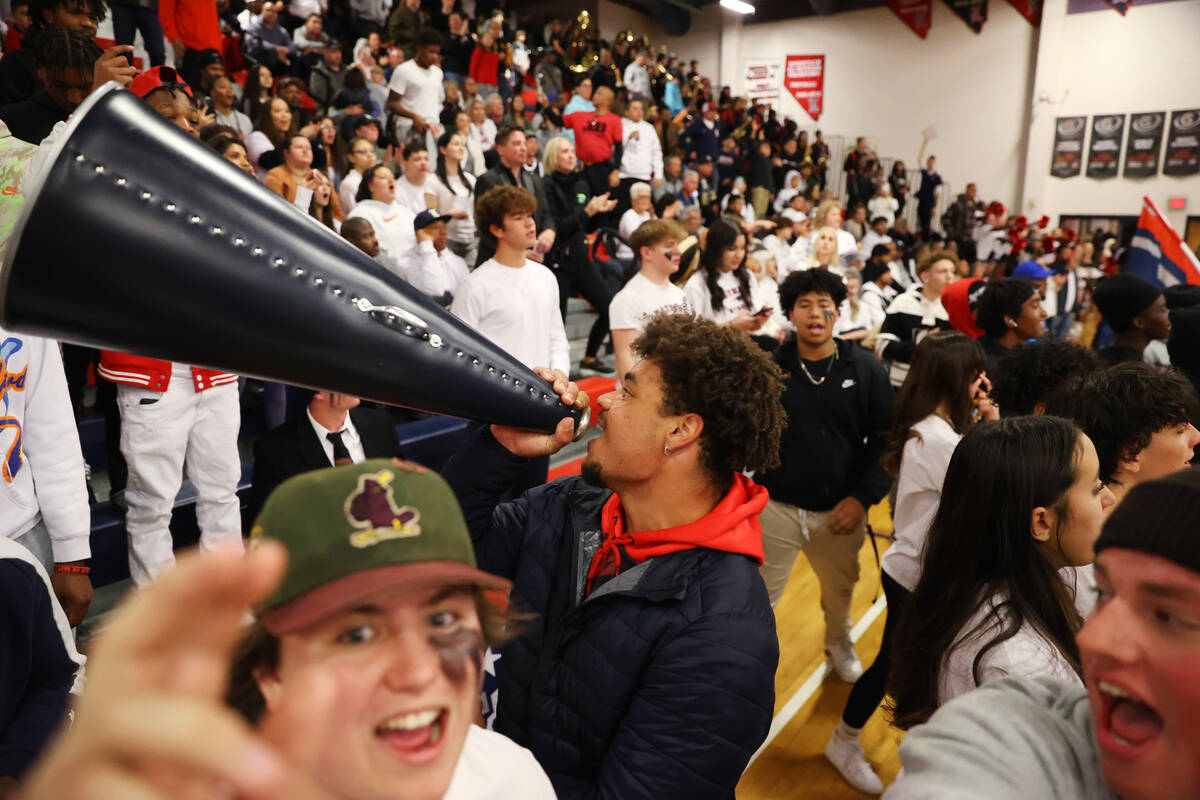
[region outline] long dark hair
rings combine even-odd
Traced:
[[[370,186],[374,175],[379,170],[389,168],[382,164],[376,164],[364,172],[364,173],[355,197],[356,203],[373,199],[371,195]]]
[[[437,140],[436,145],[438,150],[435,170],[435,174],[444,186],[454,195],[458,194],[454,187],[449,183],[445,166],[445,156],[441,153],[441,149],[448,146],[453,136],[457,135],[464,139],[465,146],[465,137],[458,130],[445,130]],[[461,160],[458,164],[460,180],[467,190],[466,196],[470,196],[473,192],[474,186],[474,179],[466,171]]]
[[[962,436],[972,425],[972,399],[969,394],[969,386],[986,367],[986,354],[976,340],[956,331],[928,335],[915,349],[908,374],[896,397],[891,431],[887,448],[881,459],[882,466],[893,476],[898,476],[903,449],[910,438],[921,436],[911,428],[932,414],[944,403],[952,428]]]
[[[724,308],[725,295],[718,285],[718,280],[721,274],[720,267],[725,251],[735,245],[738,237],[744,235],[741,229],[723,218],[715,221],[708,232],[701,258],[701,266],[704,272],[706,285],[709,290],[713,312],[719,312]],[[749,310],[751,303],[750,276],[745,264],[745,250],[742,261],[733,272],[737,279],[743,301]]]
[[[262,106],[270,106],[270,101],[274,96],[274,82],[273,77],[270,84],[265,86],[259,83],[259,76],[260,70],[257,66],[248,70],[243,97],[246,114],[252,119],[257,119],[262,111]],[[259,95],[263,89],[269,91],[266,101],[260,100]]]
[[[1031,518],[1035,507],[1056,508],[1060,521],[1066,513],[1066,495],[1074,482],[1082,433],[1073,423],[1057,417],[1034,416],[979,423],[963,438],[950,460],[938,508],[928,534],[921,577],[901,617],[894,642],[896,657],[889,685],[893,724],[904,730],[927,721],[938,707],[940,674],[957,642],[990,631],[971,665],[976,686],[983,656],[1030,625],[1080,673],[1080,659],[1074,637],[1081,623],[1069,589],[1030,532]],[[999,596],[1000,600],[973,628],[965,628],[976,612]]]
[[[280,133],[274,125],[271,113],[271,108],[274,101],[286,102],[277,97],[272,97],[261,106],[253,128],[264,133],[264,134],[276,149],[283,149],[297,133],[298,120],[296,114],[289,109],[291,120],[287,131]]]

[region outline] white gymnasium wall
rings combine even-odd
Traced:
[[[1151,179],[1136,180],[1117,177],[1099,181],[1082,175],[1064,180],[1049,176],[1055,117],[1063,116],[1166,111],[1200,107],[1200,0],[1130,6],[1124,18],[1112,10],[1066,15],[1066,0],[1047,0],[1044,8],[1043,31],[1039,50],[1026,179],[1025,211],[1037,214],[1139,214],[1142,195],[1148,195],[1181,233],[1186,216],[1200,214],[1200,176],[1182,178],[1159,175]],[[1187,210],[1169,213],[1165,205],[1168,196],[1187,196]]]
[[[868,136],[880,156],[901,158],[910,169],[915,167],[924,128],[935,127],[939,135],[926,150],[938,157],[938,170],[957,193],[967,182],[976,181],[983,197],[1013,206],[1018,199],[1023,171],[1026,98],[1033,68],[1036,30],[1006,2],[995,0],[989,4],[989,19],[980,35],[972,32],[943,2],[933,2],[932,27],[926,39],[920,39],[886,7],[775,23],[741,25],[739,57],[785,58],[789,55],[825,55],[824,112],[815,123],[785,90],[782,111],[808,130],[820,129],[827,135]]]
[[[639,36],[644,34],[650,39],[655,55],[661,45],[665,45],[686,63],[693,59],[698,59],[701,72],[714,78],[719,74],[721,51],[722,14],[716,6],[710,6],[700,13],[692,15],[691,27],[685,37],[674,38],[667,35],[649,15],[609,0],[598,0],[597,20],[602,38],[610,41],[622,30],[631,29]]]

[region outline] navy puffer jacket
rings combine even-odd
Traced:
[[[601,540],[600,511],[610,492],[567,477],[529,491],[516,501],[498,504],[499,498],[526,461],[511,455],[482,427],[442,473],[458,495],[473,538],[480,567],[513,580],[513,607],[535,614],[525,633],[504,647],[498,667],[499,701],[495,729],[531,750],[550,777],[561,800],[578,798],[723,800],[734,797],[734,789],[752,754],[764,739],[772,719],[778,646],[772,610],[755,562],[747,556],[698,548],[652,558],[625,571],[582,598],[589,563]]]

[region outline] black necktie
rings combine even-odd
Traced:
[[[326,437],[333,447],[333,455],[334,465],[338,466],[353,463],[352,458],[342,438],[342,431],[328,433]]]

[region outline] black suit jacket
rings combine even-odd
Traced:
[[[250,521],[256,517],[270,493],[283,481],[303,472],[330,467],[330,463],[306,413],[260,436],[254,445],[254,459],[251,496],[248,512]],[[354,408],[348,413],[359,435],[367,459],[398,457],[402,455],[395,427],[387,411],[383,409]]]
[[[542,178],[521,168],[521,187],[533,194],[537,202],[537,207],[534,217],[539,235],[545,229],[555,230],[556,226],[547,204],[547,200]],[[494,168],[489,170],[479,176],[476,182],[474,192],[476,198],[482,197],[488,190],[501,186],[517,186],[512,171],[500,163]],[[496,240],[488,233],[482,233],[480,242],[476,267],[495,256]]]

